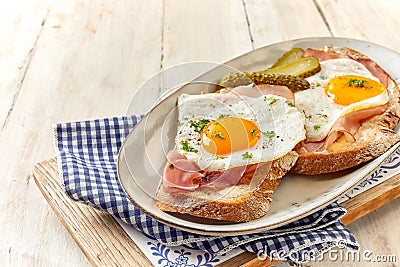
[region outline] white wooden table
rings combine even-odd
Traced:
[[[199,60],[203,61],[222,62],[258,47],[280,41],[303,37],[326,36],[346,37],[370,41],[400,52],[400,2],[396,0],[279,0],[259,1],[255,0],[219,1],[204,0],[198,1],[130,1],[38,0],[22,1],[0,1],[0,173],[0,266],[90,266],[89,262],[55,215],[32,180],[32,168],[35,163],[55,156],[52,141],[52,124],[63,121],[70,121],[124,115],[132,96],[139,85],[156,72],[176,64]],[[400,261],[399,233],[400,200],[397,199],[349,226],[363,248],[382,255],[397,255],[397,265]],[[327,266],[335,263],[325,262]]]

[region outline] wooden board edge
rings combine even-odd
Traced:
[[[49,186],[56,187],[61,185],[57,184],[49,185],[48,180],[42,178],[42,176],[51,177],[58,172],[56,159],[54,158],[35,164],[33,170],[33,176],[36,183],[43,195],[63,224],[91,263],[95,266],[110,266],[121,265],[121,260],[107,262],[99,259],[99,255],[90,253],[94,248],[89,244],[93,242],[98,242],[96,236],[90,236],[91,240],[82,240],[79,236],[83,229],[73,228],[67,220],[67,215],[60,212],[59,207],[62,203],[58,203],[53,196],[55,192],[50,192],[44,185],[46,182]],[[375,186],[346,201],[341,204],[348,211],[341,221],[346,225],[366,215],[400,196],[400,175],[396,175],[382,183]],[[120,240],[121,244],[114,244],[116,249],[127,250],[128,255],[123,257],[126,264],[131,264],[136,261],[140,264],[152,265],[148,259],[111,215],[105,213],[73,201],[65,194],[56,196],[63,201],[65,201],[64,206],[70,205],[80,211],[83,215],[87,214],[96,218],[104,224],[109,225],[106,230],[108,234],[114,236]],[[255,254],[248,252],[244,252],[218,265],[219,267],[232,266],[243,266],[247,267],[258,266],[269,266],[276,261],[268,259],[262,261],[258,259]],[[124,258],[124,257],[131,255],[132,259]],[[110,251],[104,252],[110,254]]]
[[[386,204],[394,200],[400,196],[400,174],[393,177],[343,202],[341,206],[345,208],[347,212],[342,218],[341,220],[344,225],[348,225],[353,222]],[[230,259],[216,266],[220,267],[237,266],[237,264],[248,267],[268,266],[275,262],[268,259],[263,261],[259,260],[255,254],[248,252],[244,252],[231,259]]]
[[[349,211],[341,220],[344,225],[348,225],[353,222],[386,204],[394,200],[400,196],[400,175],[395,175],[389,179],[365,191],[354,197],[347,200],[340,205]]]
[[[112,216],[106,213],[89,206],[71,200],[61,189],[58,179],[57,163],[55,158],[35,164],[33,170],[33,176],[36,184],[47,201],[57,216],[93,266],[128,266],[135,264],[138,266],[150,266],[151,262],[148,259]],[[86,217],[90,220],[80,220],[75,225],[69,217],[71,213],[78,218]],[[95,234],[89,235],[85,234],[88,228]],[[69,211],[69,213],[62,212],[61,206]],[[57,179],[52,178],[55,174]],[[105,237],[111,240],[104,240]]]

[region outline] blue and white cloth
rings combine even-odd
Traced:
[[[54,129],[55,143],[58,159],[60,177],[63,188],[69,197],[76,201],[82,202],[109,213],[136,228],[148,236],[168,246],[178,246],[182,245],[214,254],[222,254],[238,247],[244,250],[269,257],[281,259],[285,258],[297,262],[302,262],[310,260],[310,256],[317,256],[333,246],[345,247],[354,250],[358,250],[359,246],[354,237],[346,227],[340,222],[340,218],[347,212],[335,202],[313,214],[285,226],[262,233],[226,237],[204,236],[183,231],[173,228],[161,223],[147,215],[129,201],[118,181],[116,162],[118,152],[125,138],[132,129],[141,118],[141,116],[126,116],[77,122],[63,123],[57,124]]]

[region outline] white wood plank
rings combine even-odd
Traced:
[[[182,0],[177,1],[166,1],[165,11],[163,55],[163,67],[166,67],[184,62],[204,60],[216,62],[220,63],[245,52],[251,50],[251,45],[242,1],[236,0],[232,1],[226,0],[221,1],[203,0],[188,1]]]
[[[0,1],[0,17],[1,21],[0,26],[0,73],[1,77],[0,82],[0,134],[5,125],[21,90],[21,86],[32,57],[35,52],[34,46],[43,27],[42,25],[47,16],[48,8],[50,0],[38,0],[28,1],[19,0],[15,1]]]
[[[357,237],[363,251],[370,250],[374,256],[379,255],[397,255],[397,262],[392,265],[388,264],[388,266],[396,266],[400,260],[400,246],[398,245],[400,240],[397,229],[400,227],[399,215],[400,207],[400,199],[398,199],[384,206],[377,211],[370,214],[351,224],[349,227],[353,234]],[[361,264],[358,266],[366,266]]]
[[[245,0],[245,4],[254,45],[254,48],[256,48],[280,41],[308,37],[331,36],[329,30],[324,23],[323,19],[316,6],[312,0],[295,1],[289,0]]]
[[[89,263],[48,205],[31,178],[31,171],[33,164],[55,155],[53,148],[51,126],[54,122],[123,115],[133,93],[140,83],[153,73],[158,71],[160,67],[162,4],[157,1],[146,2],[132,1],[77,1],[55,1],[51,7],[42,32],[35,47],[35,53],[32,58],[21,88],[21,92],[11,113],[9,121],[0,138],[1,155],[0,166],[2,177],[0,181],[0,222],[2,235],[0,243],[0,266],[89,266]]]
[[[339,0],[335,1],[325,0],[316,0],[321,10],[324,14],[327,22],[334,36],[359,39],[372,42],[400,51],[400,35],[398,34],[400,27],[400,9],[398,0]]]
[[[190,1],[181,0],[177,1],[165,1],[163,41],[163,57],[162,64],[164,69],[186,63],[190,63],[186,66],[175,67],[176,71],[167,73],[167,78],[164,77],[161,91],[164,92],[177,84],[188,81],[216,65],[249,51],[252,49],[250,37],[247,25],[243,2],[239,0],[230,1],[228,0],[219,1],[205,0],[200,0]]]

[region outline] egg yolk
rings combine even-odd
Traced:
[[[345,75],[343,76],[339,76],[331,79],[325,87],[325,92],[336,104],[343,105],[347,105],[367,99],[381,94],[387,90],[384,85],[372,79],[360,76],[350,75]]]
[[[252,147],[256,144],[260,137],[260,132],[257,126],[252,122],[246,119],[229,117],[225,117],[212,121],[206,125],[202,132],[201,141],[205,150],[216,155],[226,155],[236,151],[238,151]]]

